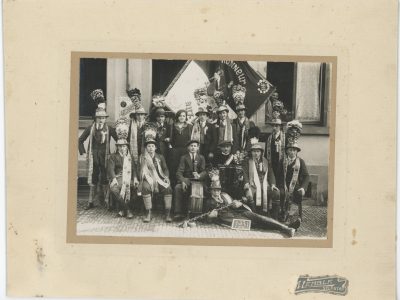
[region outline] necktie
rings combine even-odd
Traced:
[[[195,156],[196,155],[192,154],[192,161],[193,171],[195,172],[196,171],[195,168]]]

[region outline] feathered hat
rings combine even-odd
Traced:
[[[126,145],[130,144],[127,142],[127,140],[129,132],[129,128],[130,120],[126,118],[121,118],[117,120],[115,124],[116,132],[118,139],[116,143],[116,145]]]
[[[287,138],[287,142],[285,148],[296,148],[300,153],[301,149],[298,144],[298,140],[301,134],[302,129],[302,125],[298,120],[294,120],[292,121],[287,123],[287,133],[286,131]]]
[[[108,117],[108,115],[106,112],[106,102],[103,91],[100,89],[94,89],[90,94],[90,96],[94,103],[95,103],[97,107],[95,113],[95,117]]]
[[[157,145],[156,138],[157,133],[157,129],[154,124],[150,123],[146,123],[144,128],[144,132],[145,148],[148,144],[152,144]]]

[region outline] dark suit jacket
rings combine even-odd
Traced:
[[[303,159],[299,158],[300,160],[300,167],[298,179],[295,187],[295,191],[303,187],[305,191],[307,191],[308,185],[310,180],[308,171],[305,163]],[[291,163],[293,164],[288,165],[287,169],[286,178],[286,182],[288,189],[293,175],[293,169],[295,162]],[[280,166],[281,168],[281,175],[279,179],[278,177],[278,187],[283,188],[284,188],[284,166],[283,161]]]
[[[219,121],[215,122],[217,123],[211,124],[211,122],[209,126],[210,136],[209,151],[213,153],[216,153],[218,149],[219,135],[220,135],[219,131],[220,128]],[[231,122],[232,126],[232,137],[234,141],[233,142],[235,145],[235,134],[234,127],[231,120],[228,120]]]
[[[123,157],[118,153],[115,153],[111,154],[108,162],[107,171],[108,179],[110,180],[114,179],[117,175],[121,173],[123,169]],[[132,174],[131,178],[132,180],[136,177],[137,177],[136,169],[134,161],[132,159],[132,166],[131,170]]]
[[[262,156],[263,170],[268,170],[267,178],[268,182],[269,185],[276,184],[275,176],[272,168],[269,162],[263,157]],[[252,186],[254,187],[250,181],[249,166],[249,160],[252,160],[252,158],[247,158],[242,162],[244,184],[249,183],[251,187]]]
[[[84,148],[84,143],[89,136],[91,131],[92,126],[93,124],[89,126],[84,130],[79,138],[78,142],[79,150],[80,155],[86,153],[85,146]],[[106,150],[106,143],[101,144],[100,142],[101,138],[101,130],[96,130],[95,128],[94,132],[94,136],[92,140],[92,144],[91,146],[93,150],[96,150],[101,149]],[[114,128],[106,124],[103,126],[107,126],[109,130],[109,136],[107,137],[110,141],[111,137],[116,141],[118,140],[116,132]]]
[[[233,153],[234,153],[238,150],[240,150],[240,142],[239,144],[241,134],[239,122],[238,118],[237,118],[232,121],[233,141],[234,143],[232,149]],[[248,136],[248,130],[253,127],[255,127],[254,121],[250,121],[246,116],[246,118],[244,122],[245,132],[244,137],[247,141],[245,150],[249,150],[250,148],[250,140]]]
[[[193,178],[193,172],[196,171],[198,172],[200,176],[200,180],[205,180],[207,176],[207,173],[205,169],[205,159],[201,154],[197,153],[196,156],[195,160],[196,164],[196,169],[195,171],[192,162],[189,152],[181,157],[176,175],[178,182],[184,182],[188,184],[189,183],[189,179]]]

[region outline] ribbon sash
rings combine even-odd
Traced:
[[[256,188],[256,206],[263,206],[263,211],[267,212],[268,210],[268,201],[267,195],[268,183],[267,179],[268,175],[268,167],[265,167],[266,172],[265,173],[264,179],[261,185],[257,170],[255,163],[253,159],[249,159],[249,168],[250,182],[254,184]]]
[[[153,192],[158,192],[158,185],[156,184],[159,184],[165,188],[169,187],[169,183],[165,182],[163,179],[167,178],[166,177],[163,173],[158,161],[157,157],[156,160],[156,165],[155,167],[153,161],[148,152],[145,152],[144,156],[141,163],[143,164],[142,169],[142,179],[146,179],[149,184],[150,185]],[[157,166],[158,171],[159,171],[162,178],[160,178],[156,169]]]
[[[138,132],[138,128],[137,124],[135,120],[132,120],[131,125],[130,144],[130,149],[132,157],[135,163],[137,163],[138,159],[138,145],[137,140]]]
[[[131,173],[132,163],[132,159],[129,153],[129,151],[127,154],[123,156],[123,160],[122,181],[122,185],[120,193],[121,198],[125,200],[127,203],[130,199],[130,183],[132,174]]]

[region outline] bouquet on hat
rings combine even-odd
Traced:
[[[105,103],[106,101],[104,95],[103,90],[99,89],[94,89],[90,94],[91,99],[95,102],[96,106],[99,106],[100,104],[104,104],[104,109],[105,107]]]
[[[210,178],[210,179],[212,182],[219,181],[219,169],[217,168],[211,168],[211,170],[209,170],[208,174]]]
[[[157,94],[153,96],[152,103],[156,108],[164,108],[165,106],[165,97],[161,96],[163,95]]]
[[[292,144],[297,143],[298,139],[299,139],[302,129],[302,125],[298,120],[294,120],[292,121],[287,123],[287,132],[286,132],[288,143]]]

